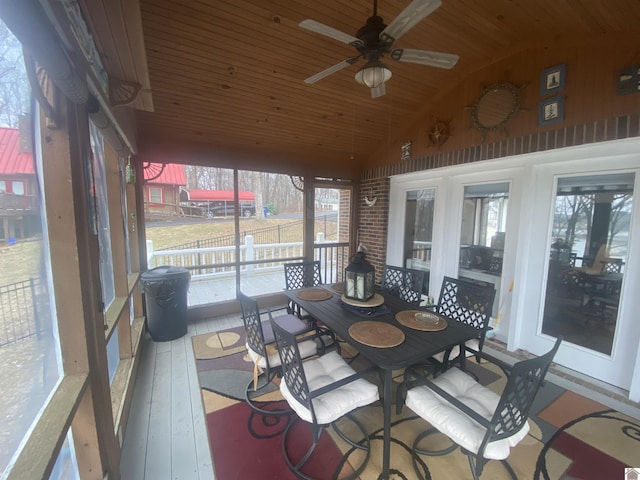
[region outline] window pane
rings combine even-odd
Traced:
[[[25,193],[25,187],[24,182],[20,181],[13,181],[12,184],[12,193],[16,195],[24,195]]]
[[[145,170],[145,199],[151,199],[151,189],[161,190],[164,198],[163,206],[150,201],[144,206],[150,268],[161,265],[172,265],[188,268],[191,274],[187,303],[191,306],[231,300],[236,298],[236,270],[241,268],[241,289],[250,295],[280,292],[284,287],[283,261],[287,258],[302,257],[303,223],[302,192],[295,189],[288,175],[248,171],[238,171],[238,206],[240,233],[235,230],[234,171],[230,169],[169,164],[162,169],[151,163]],[[240,246],[240,257],[236,257],[236,237]]]
[[[501,291],[502,267],[504,251],[509,193],[510,183],[494,183],[490,184],[467,185],[464,189],[459,266],[459,277],[471,280],[482,285],[491,284],[496,288],[496,295],[493,305],[492,317],[497,318],[500,302],[499,296]]]
[[[321,278],[326,283],[336,283],[344,280],[344,270],[349,262],[350,209],[351,205],[351,190],[347,188],[315,188],[314,253],[314,259],[321,262]]]
[[[158,187],[149,187],[149,199],[150,203],[160,204],[164,203],[162,201],[162,189]]]
[[[240,267],[241,277],[241,290],[246,294],[252,296],[282,292],[285,286],[283,265],[286,258],[303,256],[303,212],[302,193],[294,187],[289,176],[280,174],[248,171],[238,171],[239,190],[254,192],[256,203],[256,216],[241,219],[240,223],[241,263]]]
[[[65,441],[62,446],[55,464],[49,479],[52,480],[79,480],[80,476],[79,475],[75,454],[73,447],[73,438],[70,432],[69,432]]]
[[[107,358],[109,378],[109,382],[112,382],[117,368],[120,360],[119,353],[118,326],[116,327],[109,340],[107,344]]]
[[[425,294],[428,294],[429,288],[429,277],[431,258],[431,254],[433,235],[433,223],[436,190],[433,188],[407,192],[407,200],[405,220],[404,255],[405,267],[414,269],[425,270],[427,273],[423,290]]]
[[[0,63],[10,62],[12,69],[2,68],[7,74],[0,79],[0,96],[11,99],[0,108],[0,120],[5,126],[1,133],[21,146],[22,165],[19,174],[22,191],[36,192],[37,196],[21,197],[23,211],[19,217],[11,215],[11,194],[0,196],[0,213],[9,231],[2,233],[13,240],[2,243],[0,259],[0,366],[0,416],[3,420],[0,424],[0,472],[4,471],[61,376],[58,335],[56,323],[48,237],[43,195],[40,159],[40,133],[34,128],[36,115],[30,115],[29,90],[21,54],[21,46],[8,32],[4,24],[0,23],[0,48],[4,54],[0,56]],[[0,147],[0,156],[11,155],[2,146],[8,142],[3,141]]]
[[[92,167],[93,169],[92,187],[93,199],[96,216],[95,218],[100,252],[100,274],[104,305],[105,311],[115,298],[115,291],[110,232],[107,190],[105,174],[105,165],[104,148],[102,135],[94,124],[90,122],[91,145],[93,157]]]
[[[634,173],[562,178],[558,180],[549,259],[542,333],[554,336],[562,335],[567,341],[607,355],[612,353],[613,341],[617,326],[618,309],[627,255],[633,193]]]

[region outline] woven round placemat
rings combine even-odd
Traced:
[[[414,329],[424,331],[437,331],[444,330],[448,325],[446,320],[440,316],[432,312],[424,312],[429,313],[438,317],[438,322],[433,325],[428,325],[415,319],[415,314],[420,310],[406,310],[396,313],[395,317],[398,322],[404,326]]]
[[[384,297],[381,295],[376,293],[368,300],[364,302],[359,301],[347,298],[343,293],[341,299],[345,304],[350,305],[356,307],[360,307],[367,308],[381,306],[384,302]]]
[[[384,348],[394,347],[401,344],[405,339],[405,334],[398,328],[388,323],[372,321],[363,321],[353,324],[349,329],[349,335],[355,340],[365,345],[373,347]]]
[[[312,301],[319,301],[326,300],[332,297],[332,293],[325,289],[321,288],[314,288],[308,288],[297,292],[297,297],[303,300]]]
[[[330,288],[337,293],[342,294],[345,292],[345,287],[346,289],[345,282],[339,282],[341,283],[332,284]]]

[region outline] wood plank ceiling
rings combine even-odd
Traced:
[[[222,157],[241,167],[286,169],[290,173],[355,175],[373,152],[387,145],[392,135],[430,110],[428,106],[474,71],[527,48],[640,33],[640,3],[636,0],[591,0],[582,2],[566,0],[449,0],[394,43],[394,47],[425,49],[458,54],[461,58],[452,71],[385,59],[393,73],[384,97],[372,99],[369,90],[353,79],[362,61],[309,86],[304,79],[357,53],[353,47],[299,27],[299,21],[310,18],[353,35],[373,12],[372,0],[213,0],[140,0],[140,12],[134,11],[135,2],[102,1],[85,0],[83,4],[109,73],[125,80],[141,81],[146,91],[136,105],[139,142],[142,148],[160,147],[169,152],[174,145],[189,145],[190,150],[199,152],[201,162],[220,161]],[[123,37],[122,16],[140,16],[145,57],[124,58],[123,43],[141,50],[134,31]],[[379,0],[377,13],[388,23],[409,4],[409,0]],[[109,4],[120,4],[116,10]]]

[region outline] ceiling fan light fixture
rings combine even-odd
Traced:
[[[359,83],[370,88],[376,88],[390,79],[392,75],[391,70],[383,63],[378,60],[371,60],[356,73],[355,78]]]

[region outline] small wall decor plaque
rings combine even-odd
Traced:
[[[564,120],[564,97],[560,96],[556,96],[544,100],[539,103],[538,112],[538,123],[540,126],[558,122]]]
[[[565,84],[566,71],[564,63],[544,70],[543,71],[540,80],[540,95],[544,96],[557,93],[565,89]]]
[[[407,141],[402,144],[401,151],[401,160],[407,160],[411,158],[411,146],[412,142],[411,141]]]
[[[616,85],[616,90],[618,95],[627,95],[640,92],[640,64],[635,66],[626,68],[619,72]]]

